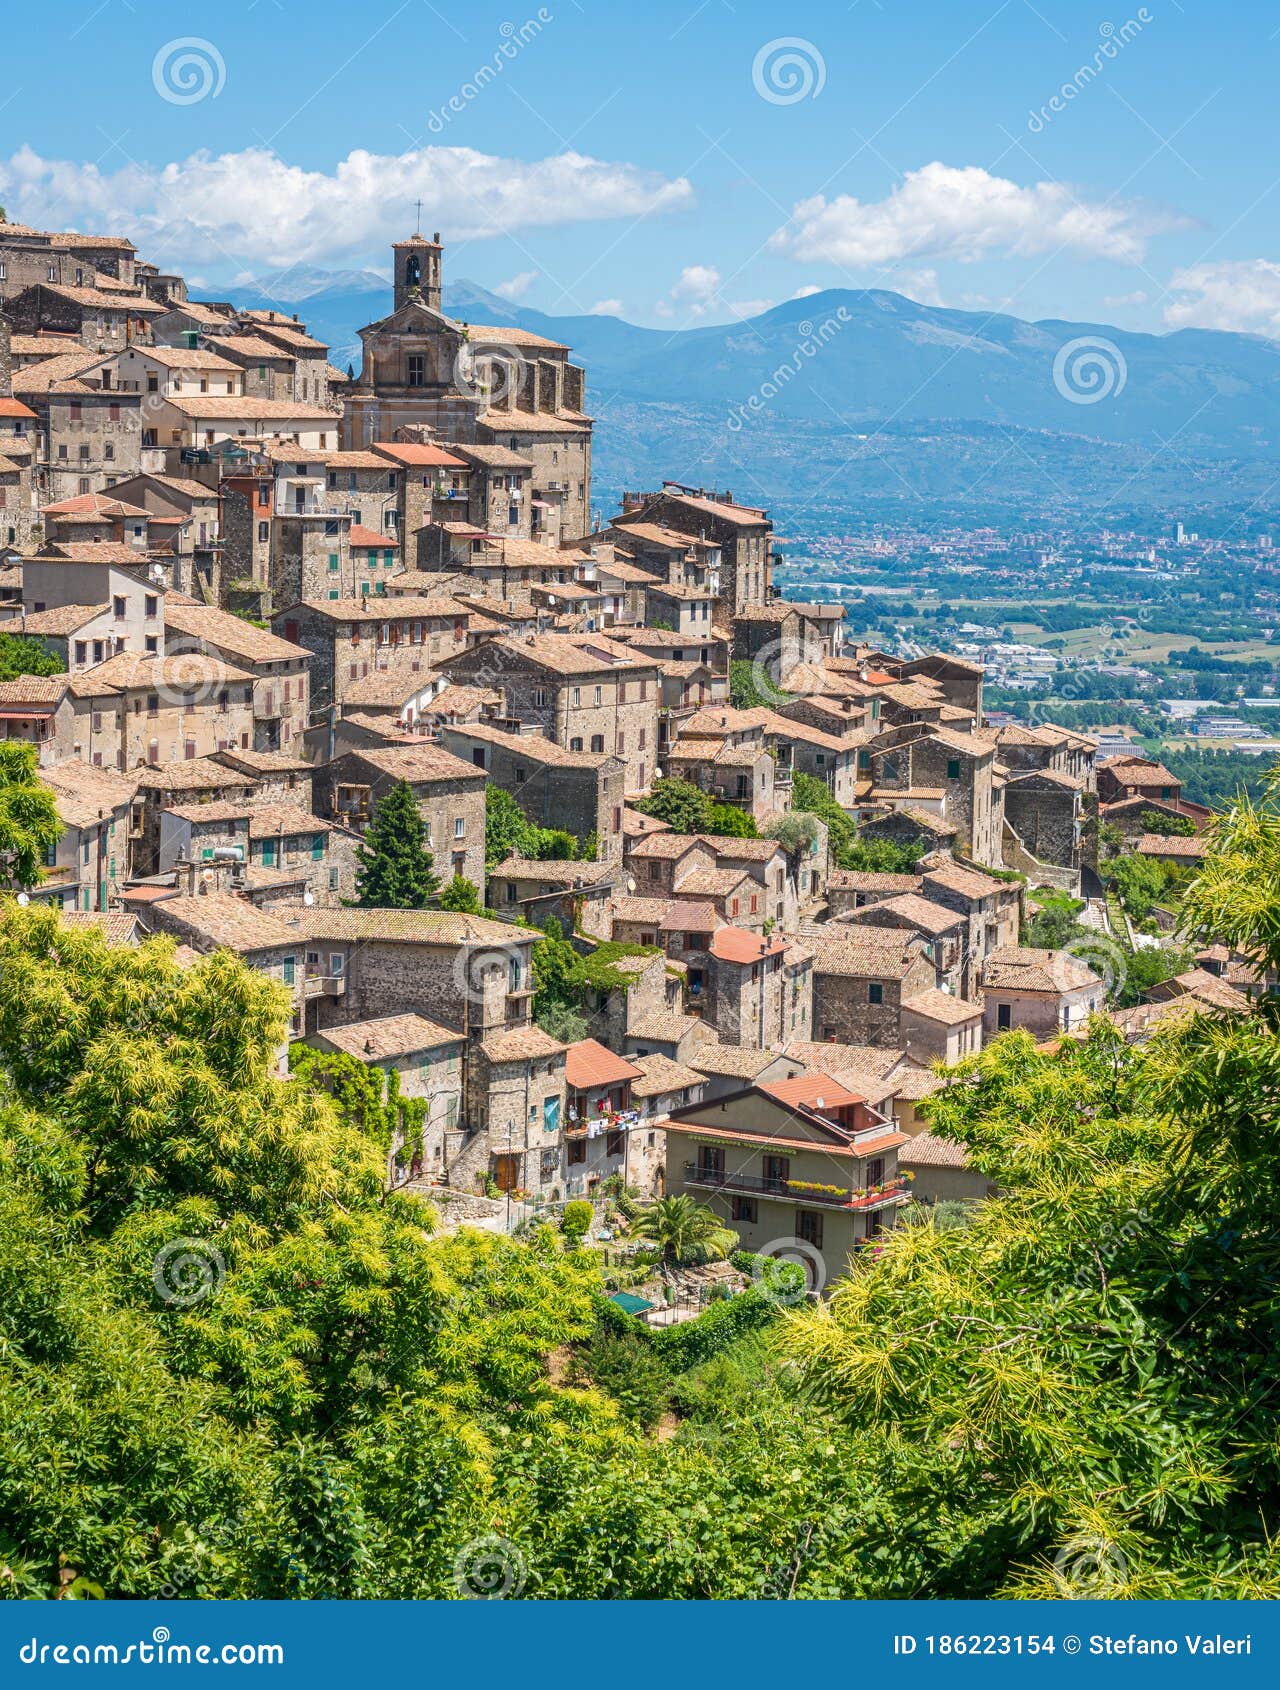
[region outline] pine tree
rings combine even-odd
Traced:
[[[433,870],[433,858],[426,845],[425,827],[409,784],[399,780],[375,806],[366,839],[358,850],[357,903],[365,907],[418,909],[425,907],[438,890],[439,881]]]

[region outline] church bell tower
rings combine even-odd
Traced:
[[[441,288],[442,248],[438,231],[429,240],[420,233],[393,245],[394,263],[394,309],[398,310],[414,295],[420,296],[424,304],[436,311],[441,311]]]

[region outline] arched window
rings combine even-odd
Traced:
[[[412,287],[419,285],[421,273],[420,258],[415,254],[410,256],[406,265],[405,275],[406,285]]]

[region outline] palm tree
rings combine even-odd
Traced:
[[[650,1240],[660,1247],[664,1263],[678,1265],[724,1258],[737,1242],[737,1234],[727,1227],[714,1211],[682,1194],[659,1199],[636,1218],[632,1226],[633,1235]]]

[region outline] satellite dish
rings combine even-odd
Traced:
[[[315,904],[315,897],[312,892],[308,891],[304,893],[303,899],[304,905],[309,907]]]
[[[29,895],[25,892],[20,892],[17,896],[16,902],[22,907],[26,907],[30,902]]]

